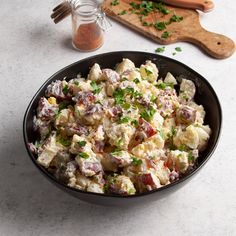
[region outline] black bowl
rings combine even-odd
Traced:
[[[159,199],[176,190],[188,182],[193,175],[197,173],[200,169],[209,159],[216,147],[219,137],[221,128],[222,116],[221,107],[216,94],[208,81],[195,71],[183,64],[175,60],[155,54],[143,52],[127,51],[117,51],[93,56],[74,63],[62,69],[49,78],[41,87],[34,96],[29,105],[25,114],[23,125],[24,140],[26,148],[31,159],[40,171],[45,176],[54,184],[66,192],[82,200],[98,204],[106,205],[125,206],[150,202],[150,201]],[[30,150],[27,144],[31,142],[34,142],[37,136],[33,129],[33,120],[40,97],[43,96],[46,88],[53,80],[61,80],[65,77],[70,78],[76,77],[79,72],[83,76],[87,75],[90,67],[95,63],[100,64],[101,68],[114,68],[117,63],[121,61],[124,58],[128,58],[134,62],[137,67],[147,60],[153,61],[157,66],[160,73],[160,77],[165,76],[167,72],[171,72],[175,76],[182,76],[191,80],[195,83],[197,90],[195,98],[196,102],[203,105],[206,111],[205,123],[211,125],[212,133],[205,151],[200,154],[197,167],[180,180],[165,186],[159,189],[144,193],[131,196],[120,196],[100,194],[88,192],[73,189],[60,182],[43,167],[36,162],[36,156]]]

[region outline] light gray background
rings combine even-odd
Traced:
[[[137,50],[153,52],[159,45],[137,34],[114,22],[113,27],[106,35],[106,41],[104,46],[95,52],[87,53],[82,53],[72,49],[70,39],[71,27],[69,18],[56,26],[49,17],[51,10],[60,1],[2,0],[0,7],[0,79],[1,83],[0,90],[0,190],[0,234],[5,236],[36,235],[133,235],[236,235],[236,143],[236,108],[235,104],[236,84],[236,55],[224,60],[215,60],[202,53],[199,49],[192,45],[185,43],[179,43],[167,46],[164,55],[172,57],[175,46],[181,46],[183,52],[177,54],[174,58],[190,66],[209,80],[219,96],[223,110],[224,118],[222,134],[218,147],[213,157],[195,178],[182,189],[160,201],[144,206],[138,206],[131,209],[122,209],[106,208],[85,203],[66,194],[47,181],[34,166],[29,159],[24,147],[22,133],[22,122],[24,113],[31,98],[44,81],[56,71],[69,64],[88,56],[104,52],[122,50]],[[223,33],[236,40],[236,4],[229,0],[216,0],[214,11],[207,14],[201,14],[201,21],[203,26],[212,31]]]

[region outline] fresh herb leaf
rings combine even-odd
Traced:
[[[63,87],[63,89],[62,90],[64,94],[68,94],[69,90],[69,88],[67,84]]]
[[[178,16],[174,14],[170,19],[169,22],[179,22],[183,20],[183,17],[182,16]]]
[[[166,29],[166,23],[164,22],[156,22],[155,24],[154,22],[154,26],[157,30],[161,31],[165,29]]]
[[[163,53],[165,51],[165,47],[163,46],[164,47],[160,47],[155,50],[156,53]]]
[[[84,152],[81,152],[77,155],[82,158],[87,159],[89,158],[89,155],[88,154]]]
[[[120,15],[124,15],[128,12],[125,10],[124,10],[119,13],[117,14]]]
[[[149,27],[153,25],[152,23],[149,23],[145,21],[144,22],[143,20],[142,25],[145,26]]]
[[[176,52],[173,52],[172,55],[175,56],[176,54]]]
[[[95,81],[92,81],[90,84],[93,90],[93,93],[96,94],[100,93],[102,89],[103,88],[99,87]]]
[[[174,86],[174,84],[172,83],[166,83],[162,82],[155,85],[155,87],[156,87],[163,90],[167,88],[168,87],[169,87],[173,88]]]
[[[170,33],[167,31],[163,32],[163,34],[161,36],[161,38],[165,38],[165,39],[169,37],[170,37]]]
[[[79,86],[79,81],[74,81],[74,84],[77,86]]]
[[[177,129],[172,126],[171,129],[171,133],[172,137],[176,135],[177,131]]]
[[[177,47],[174,49],[178,52],[181,52],[182,51],[181,47]]]
[[[156,111],[152,106],[150,107],[149,108],[142,111],[140,115],[141,115],[141,117],[148,121],[150,121],[153,117],[156,112]]]
[[[157,10],[165,15],[169,14],[170,12],[165,6],[165,5],[161,3],[157,3],[154,5]]]
[[[132,81],[135,81],[133,82],[137,84],[140,83],[140,80],[137,78],[136,78]]]
[[[84,147],[86,145],[86,141],[81,141],[77,142],[80,147]]]
[[[127,110],[132,106],[128,103],[125,103],[121,105],[123,109]]]
[[[152,71],[146,68],[145,67],[145,71],[147,75],[148,76],[152,74]]]
[[[112,6],[116,6],[119,5],[119,1],[117,0],[113,0],[111,3]]]
[[[133,9],[139,9],[140,8],[140,4],[134,3],[136,2],[132,2],[131,1],[130,6],[132,6]]]
[[[157,99],[157,96],[156,98],[153,94],[150,99],[152,101],[150,102],[156,103]]]
[[[71,145],[71,141],[68,139],[66,139],[61,136],[60,135],[57,139],[57,141],[61,144],[66,147],[69,147]]]
[[[125,116],[123,117],[121,117],[118,122],[119,124],[128,123],[130,120],[130,118]]]
[[[194,157],[192,153],[189,153],[188,156],[188,160],[191,161],[189,162],[194,161]]]
[[[136,120],[132,120],[131,122],[131,126],[132,125],[135,127],[139,126],[138,125],[138,121]]]
[[[136,166],[141,165],[142,164],[142,160],[140,159],[135,158],[137,157],[132,157],[132,164]]]
[[[124,102],[124,97],[125,93],[124,90],[123,90],[119,88],[117,89],[113,92],[113,96],[115,100],[115,103],[118,104],[123,104]]]

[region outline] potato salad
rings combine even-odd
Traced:
[[[206,147],[211,131],[210,127],[204,123],[205,112],[204,107],[194,101],[196,87],[190,78],[175,78],[171,73],[167,73],[162,79],[158,77],[159,72],[156,64],[151,61],[144,62],[139,68],[130,60],[125,58],[113,68],[102,68],[96,63],[90,68],[89,74],[84,77],[80,75],[72,79],[57,80],[48,85],[44,96],[40,98],[33,122],[39,137],[35,143],[29,143],[30,148],[37,156],[37,162],[45,168],[59,180],[72,188],[90,192],[127,196],[154,190],[178,180],[195,167],[199,153]]]

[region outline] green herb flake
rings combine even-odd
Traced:
[[[124,97],[125,93],[124,90],[123,90],[119,88],[117,89],[113,92],[113,96],[115,100],[115,103],[118,104],[123,104],[124,102]]]
[[[150,97],[151,102],[156,103],[157,99],[158,98],[153,95],[151,95],[151,99]]]
[[[81,141],[77,142],[80,147],[84,147],[86,145],[86,141]]]
[[[157,30],[161,31],[165,29],[166,29],[166,23],[164,22],[156,22],[155,24],[154,22],[154,26]]]
[[[139,9],[140,8],[140,4],[134,3],[136,2],[131,2],[130,5],[133,9]]]
[[[160,47],[156,48],[155,52],[158,53],[163,53],[165,51],[165,47],[163,46],[164,47]]]
[[[120,12],[119,11],[118,15],[124,15],[128,12],[125,10],[124,10]]]
[[[133,80],[135,84],[141,83],[139,82],[141,81],[137,78],[136,78]]]
[[[172,22],[179,22],[183,20],[183,17],[182,16],[178,16],[174,14],[170,19],[169,21]]]
[[[169,37],[170,37],[170,33],[167,31],[163,32],[163,34],[161,36],[161,38],[165,38],[165,39]]]
[[[110,5],[115,6],[119,5],[119,1],[117,0],[113,0],[110,4]]]
[[[165,15],[169,14],[171,12],[165,7],[166,6],[161,3],[157,3],[154,5],[157,10]]]
[[[175,51],[180,52],[182,51],[181,47],[177,47],[176,46]]]
[[[152,23],[149,23],[145,21],[143,21],[142,24],[144,26],[149,27],[153,25]],[[141,21],[142,21],[142,20],[141,19]]]
[[[194,157],[192,153],[189,153],[188,155],[188,159],[190,162],[194,161]]]
[[[77,155],[80,157],[84,159],[88,159],[89,157],[89,155],[88,154],[84,152],[81,152]]]
[[[102,89],[103,88],[99,87],[95,81],[92,81],[90,84],[92,88],[93,93],[96,94],[100,93]]]
[[[153,117],[156,112],[156,110],[152,107],[148,107],[150,108],[143,110],[145,111],[142,111],[140,115],[141,115],[141,117],[148,121],[150,121]]]
[[[79,81],[74,81],[74,84],[77,86],[79,86]]]
[[[141,165],[142,164],[142,160],[135,157],[132,157],[132,164],[136,166]]]
[[[130,118],[125,116],[123,117],[121,117],[118,122],[119,124],[128,123],[130,120]]]
[[[128,103],[125,103],[121,105],[123,109],[127,110],[132,106]]]
[[[145,71],[147,75],[148,76],[152,74],[152,71],[146,68],[145,67]]]
[[[171,133],[172,137],[176,135],[177,131],[177,129],[172,126],[171,129]]]
[[[68,94],[69,93],[69,89],[68,85],[65,85],[62,90],[64,94]]]
[[[71,145],[71,141],[68,139],[62,138],[64,137],[59,136],[57,139],[57,141],[61,144],[66,147],[69,147]]]
[[[132,120],[131,123],[131,125],[135,126],[133,127],[138,127],[138,121],[136,120]]]
[[[173,52],[172,55],[175,56],[176,54],[176,52]]]
[[[174,88],[174,84],[172,83],[166,83],[162,82],[155,85],[155,87],[156,87],[163,90],[167,88],[168,87]]]

